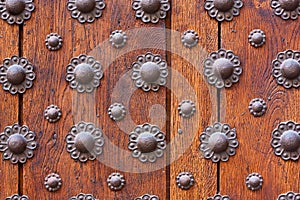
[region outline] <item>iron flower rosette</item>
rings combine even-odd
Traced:
[[[126,33],[121,30],[116,30],[111,33],[109,41],[111,42],[112,46],[118,49],[118,48],[122,48],[126,43],[128,38],[126,34]]]
[[[76,196],[70,197],[69,200],[97,200],[92,194],[88,194],[80,193]]]
[[[226,195],[225,196],[219,195],[221,194],[216,194],[215,196],[207,198],[207,200],[230,200],[230,197]]]
[[[274,14],[281,17],[282,19],[287,20],[289,19],[296,20],[300,14],[300,1],[298,0],[271,0],[271,6],[273,9]]]
[[[299,200],[300,198],[300,194],[298,193],[292,192],[294,191],[290,191],[284,194],[280,194],[277,199],[278,200]]]
[[[29,197],[25,195],[21,195],[21,196],[17,194],[15,194],[9,197],[5,198],[5,200],[29,200]]]
[[[155,195],[145,194],[139,197],[137,197],[133,200],[159,200],[159,197]]]

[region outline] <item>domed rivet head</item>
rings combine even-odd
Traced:
[[[253,190],[257,190],[261,188],[263,183],[263,179],[262,176],[258,173],[252,173],[248,175],[246,179],[246,187],[247,185],[248,189]]]
[[[124,176],[119,173],[114,173],[110,174],[107,180],[108,185],[111,190],[116,191],[121,190],[124,186],[125,185],[125,181]]]
[[[34,0],[3,0],[1,1],[0,2],[0,15],[2,19],[7,21],[10,24],[21,24],[26,20],[27,20],[31,17],[31,13],[34,11],[35,7],[33,1]]]
[[[110,41],[113,47],[118,48],[122,48],[125,44],[128,38],[127,37],[126,33],[121,30],[116,30],[115,32],[114,30],[110,36]]]
[[[12,56],[13,57],[4,59],[3,63],[4,64],[0,66],[0,83],[1,83],[4,90],[8,91],[12,94],[16,94],[18,93],[22,94],[25,93],[26,89],[27,89],[31,88],[33,84],[33,80],[35,79],[34,67],[33,66],[27,59],[22,57]]]
[[[187,190],[194,185],[195,180],[194,179],[193,175],[189,172],[181,172],[181,174],[180,172],[176,178],[176,183],[178,187],[182,189]]]
[[[300,200],[300,194],[298,193],[292,192],[294,191],[290,191],[284,194],[280,194],[277,199],[278,200]]]
[[[44,184],[47,190],[51,192],[54,192],[60,189],[62,184],[62,181],[59,175],[55,173],[52,173],[50,174],[45,177]]]
[[[239,58],[231,51],[222,49],[220,49],[220,50],[216,52],[212,52],[209,57],[205,60],[204,65],[204,75],[205,75],[207,79],[209,84],[214,85],[218,88],[226,88],[230,87],[235,83],[237,83],[242,72],[242,67],[241,67]]]
[[[61,118],[62,114],[62,113],[58,106],[54,105],[51,105],[47,107],[44,112],[44,116],[48,121],[52,123],[56,122]]]
[[[201,145],[200,143],[199,149],[202,151],[203,155],[206,159],[210,159],[214,162],[224,161],[224,162],[228,161],[229,157],[230,156],[234,156],[239,143],[236,137],[236,130],[233,128],[232,130],[228,124],[215,123],[213,126],[209,126],[205,128],[204,132],[200,135],[200,139]]]
[[[150,90],[154,91],[158,91],[160,86],[162,86],[166,85],[168,74],[167,64],[165,60],[162,59],[160,55],[156,55],[151,53],[146,53],[148,54],[138,56],[137,61],[132,64],[133,71],[131,77],[136,87],[141,88],[146,92],[150,91]]]
[[[267,106],[266,102],[263,99],[259,98],[255,98],[254,100],[253,98],[249,104],[249,107],[248,107],[251,114],[255,116],[255,117],[259,117],[263,115],[266,112]]]
[[[147,23],[151,22],[152,23],[158,23],[159,19],[163,19],[166,18],[167,14],[167,13],[170,9],[170,5],[168,0],[133,0],[132,6],[133,10],[135,10],[137,19],[138,18],[141,18],[143,22]]]
[[[226,195],[225,196],[219,195],[221,194],[216,194],[215,196],[207,198],[207,200],[230,200],[230,197]]]
[[[56,33],[49,33],[51,34],[47,35],[45,42],[46,46],[50,51],[54,51],[59,50],[62,46],[62,44],[63,40],[61,36]]]
[[[300,86],[300,51],[286,50],[287,51],[278,53],[277,58],[272,62],[272,66],[273,68],[272,73],[276,80],[276,81],[279,85],[283,85],[287,89],[292,87],[297,88]]]
[[[287,20],[289,19],[296,20],[300,14],[299,9],[300,11],[300,1],[298,0],[271,0],[271,6],[273,9],[274,14],[281,17],[282,19]]]
[[[74,160],[78,160],[81,162],[85,162],[88,160],[95,160],[97,156],[101,155],[102,153],[102,147],[104,144],[104,140],[102,130],[98,128],[92,123],[83,122],[79,122],[79,123],[73,126],[72,127],[70,131],[66,136],[67,150],[70,154],[71,156]]]
[[[187,118],[191,118],[189,117],[193,116],[196,111],[196,108],[194,102],[190,100],[183,100],[179,105],[178,107],[179,113],[182,117]]]
[[[97,200],[92,194],[88,194],[80,193],[76,196],[70,197],[69,200]]]
[[[86,22],[91,23],[95,21],[95,19],[100,18],[102,15],[102,13],[106,5],[104,1],[105,0],[68,0],[67,6],[71,13],[72,18],[77,19],[80,23],[84,23]]]
[[[0,151],[3,152],[3,160],[10,160],[12,164],[22,163],[23,164],[29,159],[33,157],[33,150],[37,148],[37,144],[35,140],[35,133],[29,130],[29,129],[26,125],[21,126],[17,124],[13,124],[15,125],[5,127],[4,131],[0,135]]]
[[[251,31],[248,37],[249,42],[252,46],[256,48],[259,47],[261,47],[264,43],[265,45],[266,40],[266,36],[264,32],[263,31],[259,29],[256,29]]]
[[[118,103],[115,103],[111,105],[108,110],[109,117],[115,121],[119,121],[123,119],[124,119],[124,118],[126,114],[126,110],[124,106],[122,104]]]
[[[103,75],[102,67],[100,63],[97,61],[91,56],[84,55],[80,55],[80,56],[72,58],[70,63],[67,67],[67,74],[66,79],[69,83],[70,87],[73,89],[75,89],[80,93],[86,92],[89,93],[93,92],[95,88],[99,87],[100,83],[100,79],[102,79]]]
[[[155,195],[145,194],[139,197],[137,197],[133,200],[159,200],[159,197]]]
[[[199,38],[198,33],[193,30],[188,30],[186,31],[185,31],[181,38],[181,40],[184,46],[188,48],[192,48],[192,47],[196,46],[199,40]]]
[[[132,151],[132,155],[134,158],[138,158],[141,162],[145,163],[146,162],[151,162],[151,163],[155,162],[158,158],[162,157],[164,152],[162,151],[166,148],[166,144],[165,135],[157,126],[146,123],[146,124],[136,126],[133,132],[130,133],[129,137],[129,141],[128,148]]]
[[[282,159],[287,160],[293,160],[295,161],[299,159],[300,145],[300,124],[298,124],[292,121],[287,121],[289,122],[281,122],[276,129],[273,130],[272,135],[271,145],[274,149],[274,151],[275,155],[280,156],[281,156]]]
[[[15,194],[9,197],[6,197],[5,200],[29,200],[29,197],[25,195],[19,196],[21,195]]]
[[[206,0],[205,3],[205,10],[207,10],[209,15],[211,18],[215,18],[217,21],[221,22],[225,20],[228,21],[232,21],[232,20],[234,16],[238,16],[240,12],[240,8],[242,8],[243,4],[244,3],[240,0]]]

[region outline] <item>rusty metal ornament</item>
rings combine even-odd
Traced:
[[[145,23],[150,23],[148,22],[154,23],[158,23],[159,19],[163,19],[166,18],[167,14],[167,13],[170,9],[170,4],[168,0],[133,0],[132,7],[134,11],[135,9],[136,14],[136,18],[141,18],[141,20]]]
[[[211,159],[213,163],[214,162],[218,162],[221,161],[225,162],[229,160],[229,156],[234,156],[239,143],[236,137],[236,132],[235,128],[231,129],[229,125],[216,122],[213,126],[209,126],[205,128],[204,132],[200,135],[200,139],[201,143],[199,147],[199,148],[202,152],[204,157],[207,159]]]
[[[95,19],[100,18],[102,15],[102,13],[106,5],[104,1],[105,0],[68,0],[67,7],[70,12],[71,10],[71,14],[72,18],[77,19],[80,23],[84,23],[86,22],[91,23],[95,21]]]
[[[69,200],[97,200],[92,194],[88,194],[80,193],[76,196],[70,197]]]
[[[9,197],[6,197],[5,200],[29,200],[29,197],[25,195],[21,195],[21,196],[17,194],[15,194]]]
[[[141,162],[145,163],[146,162],[151,162],[151,163],[155,162],[158,158],[162,157],[164,153],[163,151],[166,147],[166,145],[165,134],[160,130],[158,126],[145,123],[146,124],[136,126],[133,132],[130,133],[129,137],[129,141],[128,148],[132,151],[132,155],[134,158],[138,158]]]
[[[116,191],[120,190],[124,187],[126,182],[125,181],[124,176],[119,173],[114,173],[110,174],[107,180],[108,185],[111,190]]]
[[[225,196],[219,195],[221,194],[216,194],[215,196],[207,198],[207,200],[230,200],[230,197],[226,195]]]
[[[194,102],[190,100],[184,100],[179,104],[178,108],[179,114],[184,118],[189,118],[194,115],[195,111],[196,113],[196,108]]]
[[[232,20],[234,16],[238,16],[240,13],[240,8],[242,8],[243,4],[244,3],[240,0],[206,0],[205,3],[205,10],[207,10],[209,15],[211,18],[215,18],[217,21],[221,22],[225,20],[228,21],[232,21]]]
[[[263,180],[262,176],[258,173],[252,173],[248,175],[246,179],[246,185],[248,188],[248,189],[252,190],[252,191],[261,189],[262,188]]]
[[[160,55],[156,55],[149,52],[144,55],[141,55],[137,57],[137,61],[132,64],[133,71],[132,72],[131,77],[136,87],[141,88],[146,92],[150,91],[150,90],[154,91],[158,91],[160,86],[162,86],[166,85],[168,74],[167,63],[166,61],[162,59]]]
[[[256,48],[260,47],[265,44],[266,40],[266,36],[264,32],[265,31],[263,31],[259,29],[255,29],[251,31],[248,37],[249,42],[252,46]]]
[[[249,107],[248,107],[251,114],[255,116],[255,117],[259,117],[263,115],[264,114],[265,114],[267,108],[267,104],[266,103],[263,99],[259,98],[255,98],[254,100],[253,98],[249,104]]]
[[[278,200],[300,200],[300,194],[298,193],[292,192],[294,191],[290,191],[284,194],[280,194],[277,199]]]
[[[44,184],[47,190],[51,192],[54,192],[60,189],[62,184],[62,180],[59,175],[55,173],[52,173],[50,174],[45,177]]]
[[[47,35],[45,42],[46,46],[50,51],[54,51],[59,50],[62,46],[63,40],[61,36],[59,34],[55,33],[49,33],[51,34]]]
[[[44,117],[51,123],[57,122],[61,117],[62,115],[62,113],[59,107],[53,104],[49,106],[45,109],[44,113]]]
[[[18,93],[22,94],[25,93],[26,89],[32,88],[33,82],[35,78],[34,68],[32,64],[25,58],[16,56],[12,56],[11,58],[7,58],[3,60],[3,65],[0,66],[0,83],[1,83],[4,90],[8,91],[12,94],[16,94]]]
[[[272,135],[271,145],[274,149],[274,152],[276,156],[280,156],[284,160],[291,160],[295,161],[299,159],[300,147],[300,124],[296,123],[292,121],[287,121],[289,122],[281,122],[276,129],[273,130]]]
[[[93,92],[95,88],[99,87],[100,83],[100,79],[102,79],[103,75],[102,67],[100,63],[97,61],[91,56],[89,56],[81,54],[80,56],[72,58],[69,65],[67,67],[67,73],[66,80],[71,83],[69,84],[72,89],[75,89],[80,93],[86,92],[89,93]]]
[[[196,46],[199,40],[199,38],[198,33],[193,30],[188,30],[184,32],[181,38],[181,40],[184,46],[188,48],[192,48],[192,47]]]
[[[137,197],[133,200],[159,200],[159,197],[155,195],[145,194],[139,197]]]
[[[300,85],[300,51],[286,50],[286,51],[278,53],[277,58],[272,62],[272,66],[273,68],[272,73],[276,80],[278,84],[283,86],[288,89],[293,87],[297,89]]]
[[[126,114],[126,110],[124,106],[122,104],[118,103],[114,103],[109,107],[108,111],[109,117],[115,121],[119,121],[123,119],[124,119],[124,118]]]
[[[78,160],[81,162],[85,162],[89,160],[95,160],[98,155],[102,154],[102,148],[104,144],[104,140],[102,131],[100,128],[96,128],[94,124],[89,122],[79,122],[79,123],[71,127],[70,132],[67,134],[66,139],[66,144],[67,150],[70,154],[71,158],[77,161]]]
[[[242,68],[240,64],[241,64],[239,59],[232,51],[228,50],[220,49],[220,50],[216,52],[212,52],[209,57],[205,60],[204,65],[204,75],[205,75],[207,79],[209,84],[214,85],[218,88],[226,88],[230,87],[235,83],[239,82],[239,77],[242,73]]]
[[[22,163],[22,164],[26,163],[26,161],[34,156],[33,151],[37,146],[37,144],[35,140],[35,133],[29,130],[29,129],[26,125],[21,126],[17,124],[12,124],[14,125],[5,127],[4,131],[0,135],[0,151],[3,152],[3,160],[9,160],[13,164]]]
[[[296,20],[300,14],[300,1],[298,0],[271,0],[271,6],[273,9],[274,14],[281,17],[282,19],[287,20],[289,19]]]
[[[187,190],[193,186],[195,181],[194,178],[194,176],[189,172],[181,172],[181,174],[180,172],[176,178],[176,183],[178,187],[184,190]]]
[[[111,43],[113,47],[118,48],[122,48],[125,44],[126,43],[128,38],[126,34],[126,33],[121,30],[115,30],[115,32],[114,30],[110,36],[110,40],[109,40]]]
[[[1,0],[0,3],[0,15],[2,19],[7,21],[10,24],[21,24],[26,20],[30,19],[31,15],[35,8],[35,6],[33,2],[33,0]]]

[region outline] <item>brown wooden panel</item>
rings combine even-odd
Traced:
[[[272,131],[277,127],[279,123],[291,120],[299,123],[300,117],[297,111],[299,104],[299,100],[300,91],[297,89],[287,89],[278,85],[271,74],[272,70],[272,62],[276,57],[278,53],[290,49],[299,50],[299,19],[294,21],[290,20],[286,21],[274,15],[268,1],[262,2],[246,0],[239,16],[229,23],[222,23],[222,47],[226,49],[232,49],[240,58],[244,71],[239,82],[229,89],[222,90],[221,103],[221,121],[227,123],[236,128],[239,145],[236,156],[230,158],[228,163],[221,163],[221,173],[220,188],[222,194],[228,194],[231,198],[236,200],[243,199],[276,199],[279,194],[292,190],[299,193],[299,162],[285,161],[279,157],[275,156],[273,149],[270,144]],[[252,98],[262,98],[267,102],[268,110],[264,116],[256,118],[249,113],[248,106]],[[251,46],[248,42],[248,35],[250,31],[259,28],[266,32],[267,39],[266,44],[262,47],[257,49]],[[245,180],[248,174],[253,172],[257,172],[261,174],[264,180],[262,189],[255,192],[248,190],[245,184]]]

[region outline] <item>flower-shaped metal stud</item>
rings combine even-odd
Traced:
[[[265,31],[263,31],[259,29],[255,29],[251,31],[248,37],[249,42],[253,47],[258,48],[256,47],[261,47],[264,43],[265,45],[266,40],[266,36],[264,32]]]
[[[294,191],[290,191],[284,194],[280,194],[277,199],[278,200],[300,200],[300,194],[298,193],[292,192]]]
[[[215,196],[207,198],[207,200],[230,200],[230,197],[226,195],[225,196],[219,195],[221,194],[216,194]]]
[[[205,128],[204,132],[200,135],[200,139],[201,143],[199,147],[203,154],[206,159],[210,159],[214,162],[225,161],[223,162],[228,161],[229,157],[235,155],[236,151],[236,149],[238,146],[238,141],[236,137],[236,131],[234,127],[232,130],[228,124],[215,123],[213,126],[209,126]]]
[[[194,181],[194,176],[189,172],[181,172],[181,174],[180,172],[176,178],[176,183],[178,187],[182,189],[187,190],[194,185],[195,179]]]
[[[293,87],[298,88],[300,85],[300,51],[286,50],[286,51],[278,53],[277,58],[272,62],[272,66],[273,68],[272,73],[276,80],[276,81],[279,85],[283,85],[285,88],[289,88]]]
[[[2,19],[7,21],[10,24],[21,24],[25,21],[23,20],[28,20],[31,16],[32,11],[36,8],[35,7],[33,1],[34,0],[1,0],[0,3],[0,15]]]
[[[88,194],[80,193],[76,196],[70,197],[69,200],[97,200],[92,194]]]
[[[261,188],[263,183],[263,179],[261,175],[258,173],[252,173],[248,175],[246,179],[246,185],[248,188],[249,189],[255,191],[253,190],[257,190]]]
[[[281,17],[282,19],[287,20],[289,19],[296,20],[300,14],[300,1],[298,0],[271,0],[271,6],[273,9],[274,14]]]
[[[271,145],[274,149],[274,151],[275,155],[280,156],[281,156],[282,159],[287,160],[293,160],[295,161],[299,159],[300,149],[300,124],[298,124],[292,121],[287,121],[289,122],[281,122],[276,129],[273,130],[272,135]]]
[[[44,184],[47,190],[51,192],[54,192],[60,189],[62,184],[62,181],[59,175],[55,173],[52,173],[50,174],[45,177]]]
[[[196,111],[196,108],[194,102],[190,100],[183,100],[179,105],[178,107],[179,113],[182,117],[187,118],[191,118],[189,117],[193,116]]]
[[[119,173],[114,173],[110,174],[107,180],[108,185],[111,190],[116,191],[121,190],[124,186],[125,185],[125,181],[124,176]]]
[[[134,81],[136,87],[141,88],[145,91],[147,92],[151,90],[154,91],[158,91],[160,86],[162,86],[166,85],[166,80],[168,75],[167,62],[162,59],[160,55],[155,55],[151,53],[146,53],[148,54],[138,56],[137,61],[132,64],[133,70],[131,77]]]
[[[51,34],[47,35],[45,42],[47,48],[51,51],[55,51],[61,48],[62,46],[62,44],[63,40],[61,36],[56,33],[49,33]]]
[[[181,38],[181,40],[184,46],[188,48],[192,48],[192,47],[196,46],[199,40],[199,38],[198,33],[193,30],[188,30],[184,32]]]
[[[128,38],[126,34],[126,33],[121,30],[116,30],[115,32],[114,30],[110,36],[110,41],[115,48],[120,48],[124,46]]]
[[[225,20],[227,21],[231,21],[232,20],[234,16],[238,16],[240,13],[240,8],[242,8],[243,4],[244,3],[240,0],[206,0],[205,3],[205,8],[208,12],[209,16],[216,19],[217,21],[221,22]]]
[[[109,117],[115,121],[119,121],[123,119],[124,118],[126,114],[126,110],[124,106],[122,104],[118,103],[114,103],[109,107],[108,111]]]
[[[79,123],[73,126],[72,127],[70,131],[66,136],[67,150],[71,155],[71,156],[74,160],[78,160],[81,162],[85,162],[88,160],[95,160],[97,156],[99,156],[102,152],[102,147],[104,144],[104,138],[103,138],[101,129],[95,127],[94,123],[80,122]]]
[[[102,65],[91,56],[84,55],[80,55],[80,56],[72,58],[70,63],[67,67],[67,73],[66,80],[70,83],[70,87],[74,89],[78,89],[76,90],[81,93],[84,92],[89,92],[87,93],[93,92],[95,88],[97,88],[100,84],[100,80],[103,76]]]
[[[3,152],[3,160],[10,160],[12,164],[23,163],[24,163],[29,159],[33,157],[33,150],[37,148],[37,144],[35,140],[35,133],[29,130],[29,129],[26,125],[21,126],[17,124],[13,124],[15,125],[5,127],[4,131],[0,135],[0,151]]]
[[[57,121],[61,118],[62,114],[62,113],[59,107],[55,105],[51,105],[47,107],[44,112],[44,116],[49,122],[53,123]]]
[[[5,198],[5,200],[29,200],[29,197],[25,195],[19,196],[21,195],[15,194],[9,197]]]
[[[266,112],[267,106],[266,102],[263,99],[259,98],[254,98],[254,100],[253,98],[249,104],[249,107],[248,107],[251,114],[255,116],[255,117],[259,117],[263,115]]]
[[[159,197],[155,195],[145,194],[139,197],[137,197],[133,200],[159,200]]]
[[[86,22],[91,23],[95,21],[95,19],[99,18],[102,16],[102,12],[104,9],[106,5],[104,1],[105,0],[68,0],[67,6],[71,13],[72,18],[77,19],[80,23],[84,23]]]
[[[157,158],[162,157],[163,155],[163,151],[166,147],[165,135],[157,126],[146,123],[146,124],[136,126],[133,132],[130,133],[129,137],[129,141],[128,148],[133,151],[132,154],[133,157],[137,158],[142,162],[155,162]]]
[[[209,57],[205,60],[204,67],[204,75],[205,75],[207,79],[209,84],[214,85],[218,88],[222,88],[225,87],[227,88],[232,86],[232,84],[237,83],[242,72],[242,67],[241,67],[239,58],[231,51],[229,50],[220,49],[220,50],[216,52],[212,52]]]
[[[152,23],[158,23],[159,19],[163,19],[166,18],[167,14],[167,10],[168,12],[170,9],[170,5],[168,0],[133,0],[132,7],[136,12],[136,16],[137,18],[141,18],[143,22],[147,23],[151,22]]]
[[[24,93],[27,89],[31,88],[33,84],[33,80],[35,79],[34,67],[33,66],[27,59],[22,57],[12,56],[13,57],[4,59],[3,63],[4,64],[0,66],[0,81],[3,85],[3,89],[10,92],[12,94],[20,93]]]

